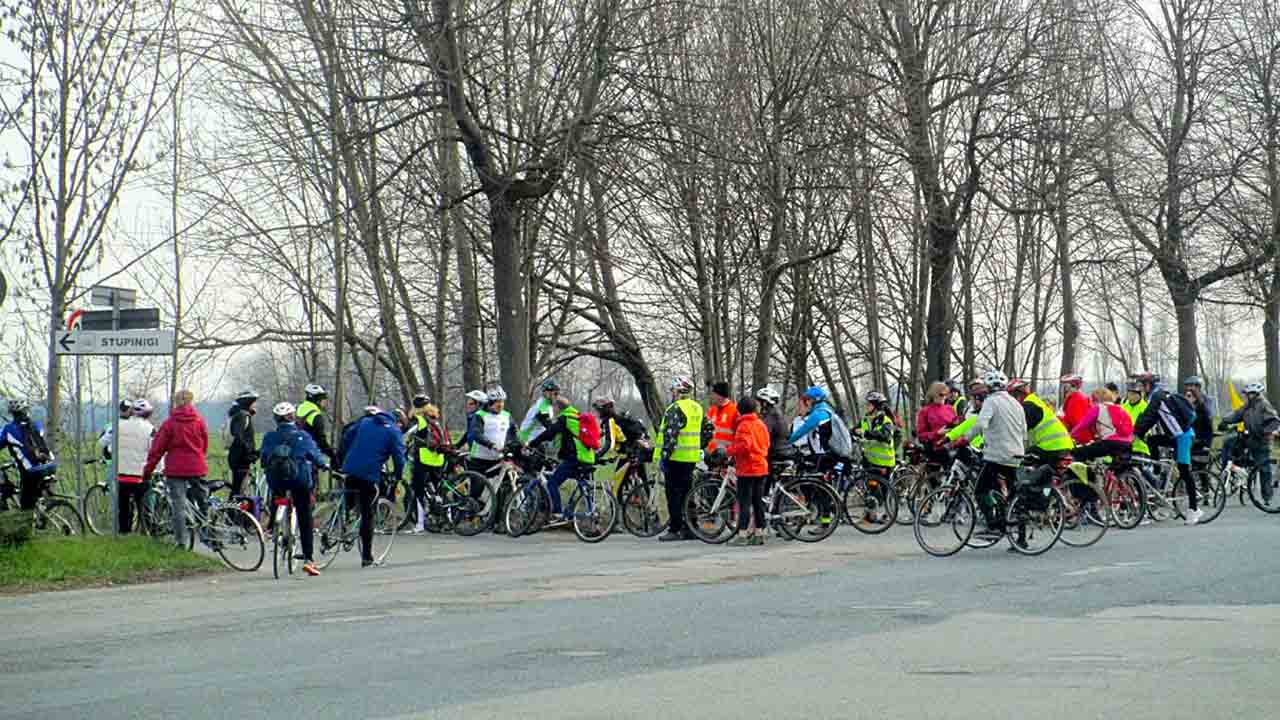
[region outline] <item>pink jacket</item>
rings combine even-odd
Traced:
[[[921,407],[916,416],[916,433],[918,440],[922,443],[927,443],[935,441],[944,434],[947,428],[955,423],[957,418],[954,408],[950,404],[929,404]]]
[[[1100,441],[1111,441],[1130,444],[1134,441],[1133,420],[1125,409],[1114,403],[1093,404],[1087,411],[1081,420],[1071,431],[1072,438],[1078,442],[1083,442],[1091,436]]]
[[[192,405],[185,405],[174,409],[167,420],[162,424],[152,442],[143,472],[144,477],[149,477],[161,459],[165,460],[165,476],[179,478],[204,477],[209,473],[206,458],[208,443],[208,431],[204,421]]]

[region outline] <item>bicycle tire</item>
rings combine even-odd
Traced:
[[[547,489],[537,480],[527,480],[521,482],[507,500],[503,516],[508,537],[515,538],[536,533],[544,523],[538,519],[550,514],[550,499]]]
[[[374,523],[371,552],[375,565],[383,565],[389,556],[400,524],[400,513],[397,509],[396,503],[385,497],[380,497],[374,504],[372,518]]]
[[[1280,481],[1276,460],[1271,458],[1272,472],[1272,494],[1269,502],[1262,497],[1261,473],[1258,467],[1251,468],[1249,472],[1247,482],[1249,499],[1256,508],[1267,514],[1275,514],[1280,513],[1280,491],[1276,487],[1276,483]]]
[[[979,516],[975,516],[975,530],[966,541],[966,546],[975,549],[985,549],[994,546],[1003,539],[1003,534],[991,534],[976,532],[977,517],[981,516],[979,501],[976,497],[970,496],[970,500]],[[1002,494],[993,491],[992,496],[994,503],[992,510],[993,519],[1001,517],[1008,507]]]
[[[203,542],[217,553],[229,567],[242,572],[252,572],[260,568],[265,558],[265,542],[261,527],[252,515],[237,507],[223,505],[210,510],[207,523],[204,527],[206,536]]]
[[[88,529],[91,533],[101,536],[109,533],[111,529],[110,525],[112,517],[111,498],[108,486],[104,483],[98,483],[87,489],[82,500],[83,515]]]
[[[454,532],[460,536],[469,537],[491,530],[501,510],[498,506],[495,491],[482,474],[472,472],[463,474],[458,482],[452,488],[445,491],[445,500],[448,505]],[[474,483],[479,483],[479,497],[473,497],[471,492]],[[429,509],[428,520],[430,521],[432,514]]]
[[[917,507],[913,521],[913,531],[918,544],[928,554],[935,557],[950,557],[968,545],[974,531],[977,512],[972,500],[964,490],[949,486],[943,486],[925,496]],[[926,533],[935,529],[940,529],[936,542],[932,536],[926,539]]]
[[[1192,475],[1197,492],[1198,507],[1201,511],[1201,517],[1197,524],[1207,524],[1218,518],[1226,507],[1227,495],[1220,477],[1203,470],[1194,470]]]
[[[1054,546],[1062,536],[1067,504],[1062,494],[1056,487],[1051,487],[1029,489],[1023,488],[1016,491],[1007,509],[1005,523],[1006,530],[1005,534],[1014,550],[1021,554],[1029,556],[1037,556],[1046,552]],[[1037,539],[1047,536],[1048,540],[1041,540],[1044,546],[1032,546],[1026,520],[1032,517],[1040,519],[1035,528]],[[1033,498],[1032,492],[1044,492],[1045,504],[1044,509],[1024,510]]]
[[[657,490],[657,482],[649,482],[632,484],[620,505],[622,526],[633,536],[643,538],[650,538],[661,534],[668,526],[668,520],[664,517],[666,509],[665,503],[657,503],[655,497]]]
[[[842,510],[840,497],[832,487],[823,480],[793,480],[785,485],[786,492],[778,493],[774,507],[770,508],[771,514],[777,516],[774,521],[775,526],[789,539],[807,543],[821,542],[832,536],[841,522]],[[800,497],[804,502],[800,503],[793,499],[792,495]]]
[[[272,535],[273,547],[272,551],[273,563],[273,576],[278,580],[281,576],[282,567],[287,575],[293,574],[292,520],[292,506],[286,506],[283,515],[275,525]]]
[[[85,533],[84,520],[72,502],[58,498],[42,500],[41,508],[34,514],[33,525],[33,534],[45,537],[82,537]]]
[[[1061,541],[1068,546],[1080,548],[1089,547],[1099,542],[1106,533],[1111,523],[1112,506],[1104,489],[1077,479],[1066,483],[1062,489],[1064,499],[1068,499]]]
[[[619,513],[615,498],[605,482],[594,479],[588,483],[586,491],[578,495],[573,512],[573,529],[579,540],[589,543],[598,543],[610,536],[617,525]]]
[[[912,504],[912,497],[917,486],[925,481],[925,477],[916,466],[908,465],[899,467],[901,468],[889,479],[896,494],[896,504],[895,523],[902,525],[914,525],[914,508]]]
[[[1146,498],[1145,487],[1137,471],[1132,468],[1128,468],[1113,475],[1112,492],[1108,494],[1111,511],[1111,519],[1119,529],[1131,530],[1139,526],[1146,515]]]
[[[315,537],[316,549],[319,556],[319,567],[323,569],[328,568],[342,551],[344,544],[351,542],[350,531],[344,517],[346,511],[344,502],[340,500],[333,503],[331,508],[327,508],[329,516],[320,527]]]
[[[870,489],[871,480],[864,478],[852,481],[844,491],[843,504],[843,518],[857,530],[866,534],[875,535],[883,533],[895,524],[898,508],[896,491],[890,481],[882,479],[875,479],[882,487],[883,500],[876,496]]]
[[[738,512],[736,491],[731,487],[725,486],[723,498],[720,494],[722,484],[720,478],[703,478],[696,481],[691,488],[685,500],[684,513],[685,524],[695,537],[709,544],[722,544],[733,538],[738,532],[737,516]]]

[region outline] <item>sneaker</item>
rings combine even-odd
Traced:
[[[765,536],[761,534],[751,535],[749,545],[753,546],[761,546],[765,545]]]
[[[739,547],[744,547],[753,544],[753,536],[749,536],[744,534],[740,534],[729,541],[728,545]]]
[[[361,563],[361,567],[366,568],[375,565],[374,560],[365,558],[367,559],[362,559]]]
[[[1196,509],[1187,512],[1184,523],[1185,525],[1190,526],[1198,524],[1203,514],[1202,510]]]
[[[682,533],[668,531],[659,537],[659,541],[663,542],[682,541],[690,539]]]
[[[319,576],[322,572],[311,562],[306,562],[302,567],[303,572],[312,577]]]

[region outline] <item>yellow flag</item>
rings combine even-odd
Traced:
[[[1229,397],[1233,411],[1239,409],[1245,404],[1244,401],[1237,392],[1232,381],[1228,381],[1228,385]],[[1239,423],[1236,427],[1236,432],[1244,432],[1244,423]]]

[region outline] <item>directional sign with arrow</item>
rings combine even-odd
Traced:
[[[91,331],[78,330],[62,333],[57,342],[57,355],[170,355],[174,349],[174,333],[169,330],[137,330]]]

